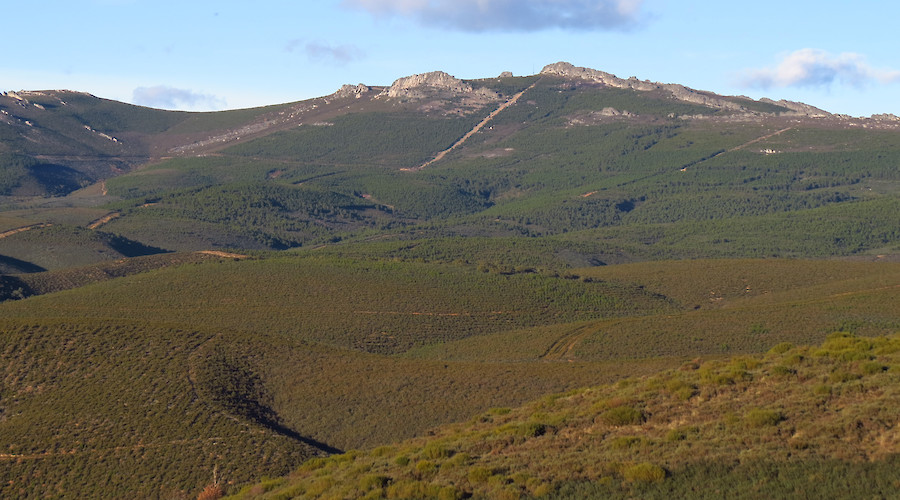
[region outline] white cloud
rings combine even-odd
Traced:
[[[571,30],[607,30],[628,29],[640,24],[644,17],[642,10],[643,0],[343,0],[343,6],[364,10],[379,16],[396,16],[412,18],[421,24],[471,32],[502,31],[533,31],[556,28]]]
[[[871,67],[862,55],[853,53],[843,53],[835,55],[822,50],[805,48],[785,55],[776,67],[751,70],[746,71],[740,81],[745,86],[761,88],[784,87],[827,87],[836,82],[856,87],[862,87],[874,82],[887,83],[900,82],[900,71],[879,69]]]
[[[187,110],[217,110],[225,108],[226,104],[225,100],[216,96],[195,92],[191,90],[175,88],[163,85],[150,87],[139,87],[134,89],[132,96],[132,102],[139,105],[164,109]]]
[[[365,54],[360,48],[352,45],[332,45],[328,43],[315,41],[309,42],[297,39],[289,42],[286,47],[287,52],[293,52],[299,49],[303,51],[310,59],[343,64],[363,58]]]

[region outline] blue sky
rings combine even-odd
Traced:
[[[733,2],[654,0],[332,0],[310,1],[260,0],[245,2],[193,0],[50,0],[33,4],[4,2],[0,24],[6,50],[0,61],[0,90],[72,89],[122,101],[169,109],[200,110],[230,109],[301,100],[330,94],[346,83],[384,85],[407,75],[441,69],[460,78],[486,78],[508,70],[519,76],[538,73],[545,64],[563,61],[628,77],[685,85],[722,94],[802,101],[835,113],[867,116],[876,113],[900,113],[900,36],[896,27],[900,14],[900,2],[867,1],[775,1]]]

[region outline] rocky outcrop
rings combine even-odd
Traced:
[[[372,88],[361,83],[357,85],[345,84],[330,97],[337,99],[344,98],[360,98],[364,95],[372,91]]]
[[[567,62],[559,62],[544,67],[540,73],[542,75],[551,75],[560,76],[566,78],[576,78],[591,81],[612,87],[623,88],[631,88],[637,90],[653,90],[659,88],[647,82],[638,81],[635,77],[625,81],[612,74],[597,70],[581,67],[577,67]]]
[[[614,117],[620,116],[631,117],[635,115],[627,110],[620,111],[614,108],[610,107],[606,107],[597,114],[601,116]]]
[[[570,117],[568,121],[570,126],[595,125],[610,121],[609,119],[629,119],[639,116],[627,110],[620,110],[610,107],[606,107],[599,111],[595,111]]]
[[[889,121],[896,122],[900,121],[900,117],[893,114],[886,113],[884,114],[875,114],[871,115],[871,120],[884,121]]]
[[[712,95],[696,91],[678,84],[663,84],[647,81],[642,81],[634,77],[622,79],[612,74],[588,68],[578,67],[566,62],[560,62],[543,67],[540,74],[561,76],[567,78],[577,78],[591,81],[612,87],[644,91],[667,90],[677,99],[714,108],[740,111],[745,109],[740,105]]]
[[[714,95],[702,92],[677,84],[660,84],[660,87],[671,92],[675,98],[683,101],[718,109],[723,109],[735,111],[749,111],[745,107],[739,104]]]
[[[665,84],[647,81],[641,81],[634,77],[623,79],[619,78],[612,74],[588,68],[578,67],[566,62],[560,62],[543,67],[540,74],[582,79],[612,87],[644,91],[660,90],[669,92],[676,99],[717,109],[723,109],[738,112],[750,112],[747,108],[736,102],[724,98],[715,94],[696,90],[677,84]],[[789,109],[797,114],[811,116],[829,116],[827,112],[809,105],[782,100],[778,102],[766,99],[760,101],[779,105]]]
[[[496,93],[485,88],[475,89],[469,84],[442,71],[436,71],[427,73],[413,75],[396,80],[383,94],[391,98],[419,99],[430,97],[436,93],[465,94],[473,94],[493,98],[499,97]]]
[[[789,109],[795,113],[812,117],[824,117],[832,115],[826,111],[804,103],[784,100],[775,101],[767,98],[762,98],[758,101],[765,103],[781,106]]]

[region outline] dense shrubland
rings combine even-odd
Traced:
[[[791,496],[895,496],[898,303],[900,142],[895,131],[787,116],[780,106],[733,98],[762,115],[741,116],[648,93],[535,77],[479,81],[506,96],[535,86],[444,160],[416,169],[458,140],[498,104],[479,108],[464,100],[391,102],[363,96],[348,108],[348,100],[218,113],[169,113],[72,94],[65,110],[52,96],[35,97],[57,120],[36,122],[47,139],[44,149],[0,126],[0,194],[73,194],[64,198],[0,198],[0,422],[0,496],[29,498],[214,497],[223,490],[241,497],[512,498]],[[227,134],[263,117],[277,125],[234,142],[184,150],[168,148]],[[285,116],[302,108],[320,113],[291,124]],[[37,153],[68,165],[38,161]],[[165,156],[145,164],[152,150]]]

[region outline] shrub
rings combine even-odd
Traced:
[[[692,384],[687,383],[681,380],[676,379],[669,382],[666,387],[674,395],[679,399],[685,401],[697,394],[697,387]]]
[[[520,489],[514,486],[510,485],[506,485],[490,492],[489,498],[493,500],[518,500],[522,497],[522,493]]]
[[[483,467],[474,467],[469,470],[468,475],[468,480],[472,483],[486,483],[490,478],[493,474],[491,470]]]
[[[323,468],[331,462],[328,457],[317,457],[306,461],[300,466],[299,471],[306,471],[311,472]]]
[[[680,429],[672,429],[665,435],[665,440],[668,442],[675,442],[684,440],[687,438],[687,434],[684,430]]]
[[[831,395],[832,391],[832,387],[826,384],[822,384],[814,387],[814,394],[824,396]]]
[[[436,459],[447,458],[453,455],[453,451],[447,448],[441,444],[433,442],[429,442],[423,449],[422,452],[425,457],[429,459]]]
[[[861,370],[864,375],[873,375],[887,370],[888,368],[887,366],[881,363],[877,362],[867,362],[861,366]]]
[[[390,454],[394,452],[395,448],[391,446],[380,446],[371,450],[370,455],[373,457],[382,457]]]
[[[781,411],[756,408],[749,410],[745,416],[745,421],[747,425],[753,428],[758,428],[772,426],[776,425],[784,419],[784,415]]]
[[[845,383],[854,380],[859,379],[861,376],[847,371],[842,369],[838,369],[833,372],[829,375],[829,380],[833,383]]]
[[[776,345],[769,350],[769,353],[776,354],[783,354],[789,351],[794,348],[793,344],[789,342],[783,342]]]
[[[325,477],[316,480],[310,485],[306,492],[306,494],[312,497],[319,497],[332,487],[334,486],[334,480],[329,477]]]
[[[365,475],[360,481],[360,490],[367,491],[375,489],[380,489],[386,487],[390,482],[390,477],[382,475]]]
[[[713,366],[705,366],[700,369],[701,380],[717,385],[734,385],[738,379],[741,379],[749,377],[748,373],[737,367],[730,367],[730,371],[727,373],[723,373],[720,368]]]
[[[605,411],[600,416],[601,420],[608,425],[615,426],[638,425],[644,422],[645,416],[641,410],[628,406],[618,406]]]
[[[216,500],[220,499],[224,496],[224,492],[222,488],[217,484],[209,484],[197,495],[197,500]]]
[[[455,467],[465,465],[469,463],[472,457],[467,453],[463,452],[454,454],[451,458],[443,463],[442,467]]]
[[[517,429],[517,434],[526,437],[530,438],[537,437],[543,435],[547,432],[547,427],[545,424],[534,422],[528,422],[520,425]]]
[[[797,353],[792,354],[784,360],[785,364],[792,365],[798,365],[804,362],[806,358],[804,355]]]
[[[369,492],[362,496],[362,500],[380,500],[385,498],[383,489],[376,489]]]
[[[422,460],[417,463],[415,467],[416,472],[421,475],[425,475],[430,474],[436,470],[436,463],[426,460]]]
[[[406,499],[413,498],[435,498],[440,495],[441,487],[438,485],[430,485],[422,482],[406,480],[407,481],[399,481],[392,484],[386,489],[387,497],[390,498]]]
[[[530,488],[531,494],[535,497],[542,497],[547,496],[551,493],[552,489],[551,485],[548,483],[539,483]]]
[[[681,371],[693,371],[699,369],[701,365],[701,360],[698,358],[684,364],[678,369]]]
[[[643,462],[638,464],[628,467],[623,470],[623,476],[626,481],[631,482],[644,482],[651,483],[660,482],[664,480],[666,476],[666,471],[662,468],[654,464],[647,462]]]
[[[636,436],[623,436],[614,439],[609,445],[614,449],[625,449],[637,446],[643,443],[643,439]]]
[[[796,370],[782,365],[775,365],[770,370],[770,374],[775,377],[780,378],[786,378],[792,376],[796,374]]]
[[[437,496],[437,500],[457,500],[465,497],[462,492],[451,486],[444,486],[439,489]]]

